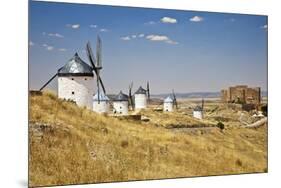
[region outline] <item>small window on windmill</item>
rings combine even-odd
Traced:
[[[84,79],[87,80],[87,78]]]
[[[74,95],[74,91],[72,91],[72,95]]]
[[[122,109],[121,105],[120,108],[121,109]]]
[[[71,78],[71,80],[74,80],[74,78]]]

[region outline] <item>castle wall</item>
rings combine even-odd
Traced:
[[[222,90],[221,93],[221,100],[224,102],[231,102],[251,104],[260,104],[261,100],[261,91],[260,87],[252,88],[250,88],[245,85],[237,85],[239,86],[230,87],[226,90]]]

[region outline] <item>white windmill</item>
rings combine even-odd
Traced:
[[[102,67],[101,64],[101,41],[98,35],[97,40],[97,62],[92,52],[91,47],[89,42],[87,43],[86,50],[91,66],[86,63],[79,57],[77,53],[62,67],[58,69],[57,73],[40,88],[39,91],[42,91],[54,78],[58,76],[58,97],[63,99],[70,100],[74,101],[78,106],[86,107],[89,109],[93,110],[94,81],[94,72],[97,77],[97,94],[98,92],[97,99],[99,105],[100,101],[100,86],[101,84],[103,95],[107,96],[106,95],[105,87],[102,80],[100,76],[100,71]]]
[[[46,83],[39,89],[40,91],[44,89],[57,75],[58,77],[58,97],[64,99],[73,101],[79,106],[83,107],[87,107],[88,109],[92,109],[92,97],[94,90],[94,79],[93,68],[82,60],[76,52],[75,54],[63,67],[59,68],[56,74]]]
[[[202,99],[202,103],[201,106],[197,105],[193,110],[193,117],[199,119],[203,119],[204,118],[203,114],[204,104],[204,99]]]
[[[166,112],[170,112],[174,111],[174,106],[176,106],[176,110],[178,108],[176,96],[174,92],[174,89],[172,92],[172,96],[173,97],[169,96],[168,97],[164,99],[163,107],[163,111]]]
[[[114,98],[113,103],[113,113],[115,114],[124,115],[128,115],[128,99],[129,97],[120,91],[120,93]]]
[[[163,109],[163,111],[166,112],[172,112],[173,110],[173,108],[174,100],[169,96],[165,98],[164,101],[163,106],[164,104]]]

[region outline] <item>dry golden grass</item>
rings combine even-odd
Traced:
[[[151,124],[117,119],[100,115],[82,108],[78,108],[75,104],[57,99],[55,95],[46,92],[41,96],[30,96],[30,118],[29,136],[30,141],[29,170],[29,186],[38,186],[89,183],[136,180],[198,176],[260,172],[267,172],[267,142],[266,127],[255,129],[232,128],[222,132],[216,129],[207,134],[198,134],[176,133],[161,126],[155,126]],[[162,114],[161,118],[167,116]],[[45,123],[45,126],[38,126]]]

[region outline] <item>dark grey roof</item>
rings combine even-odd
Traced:
[[[99,92],[99,96],[97,92],[93,97],[93,101],[99,101],[97,100],[102,101],[109,101],[109,99],[103,92]]]
[[[146,94],[146,90],[141,87],[143,86],[138,87],[140,88],[134,93],[137,94]]]
[[[194,111],[202,111],[202,107],[200,106],[196,106],[194,109]]]
[[[120,91],[120,92],[114,99],[114,101],[128,101],[128,95],[122,93],[122,91]]]
[[[58,76],[93,76],[93,68],[82,60],[78,55],[76,52],[75,55],[69,60],[67,64],[66,64],[61,68],[58,71]]]

